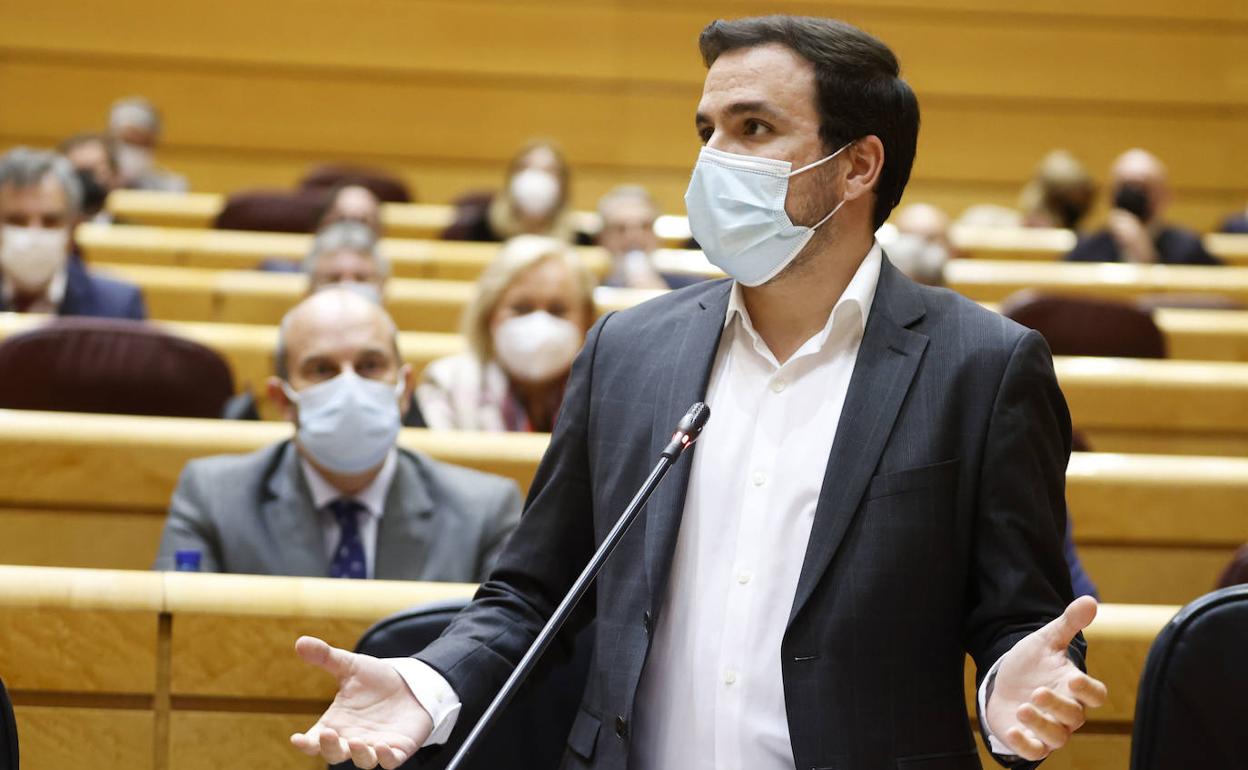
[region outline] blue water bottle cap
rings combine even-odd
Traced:
[[[200,551],[196,550],[180,550],[175,552],[175,571],[182,571],[197,572],[200,570],[202,555]]]

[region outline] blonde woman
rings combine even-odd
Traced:
[[[415,393],[427,425],[434,429],[549,432],[553,427],[570,367],[594,318],[593,295],[595,280],[566,242],[542,236],[522,235],[509,240],[479,278],[477,296],[465,311],[462,330],[469,344],[469,351],[435,361],[428,366]]]

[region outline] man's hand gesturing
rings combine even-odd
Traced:
[[[329,708],[307,732],[292,734],[291,743],[309,756],[319,755],[332,764],[350,760],[361,768],[397,768],[417,751],[428,737],[433,727],[431,717],[412,694],[405,682],[390,664],[376,658],[332,647],[320,639],[304,636],[296,641],[296,651],[305,662],[324,669],[338,680],[338,693]]]

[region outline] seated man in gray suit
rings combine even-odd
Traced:
[[[396,446],[402,412],[411,403],[412,373],[398,355],[395,324],[382,308],[351,289],[331,288],[308,297],[283,318],[277,354],[277,376],[269,381],[270,392],[297,427],[296,437],[248,454],[201,458],[187,464],[172,500],[155,567],[173,570],[177,551],[200,551],[202,570],[238,573],[469,582],[484,580],[505,539],[518,522],[522,499],[513,481],[445,464]]]

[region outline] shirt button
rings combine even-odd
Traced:
[[[762,471],[755,471],[752,477],[753,484],[756,486],[761,486],[765,484],[767,479],[766,474]]]
[[[726,685],[732,685],[736,682],[737,678],[736,672],[732,670],[727,670],[724,674],[723,680]]]
[[[741,571],[737,576],[737,582],[742,585],[748,584],[752,578],[752,573],[748,571]]]
[[[783,379],[776,378],[772,381],[771,386],[771,390],[776,393],[782,392],[787,386],[787,382]]]

